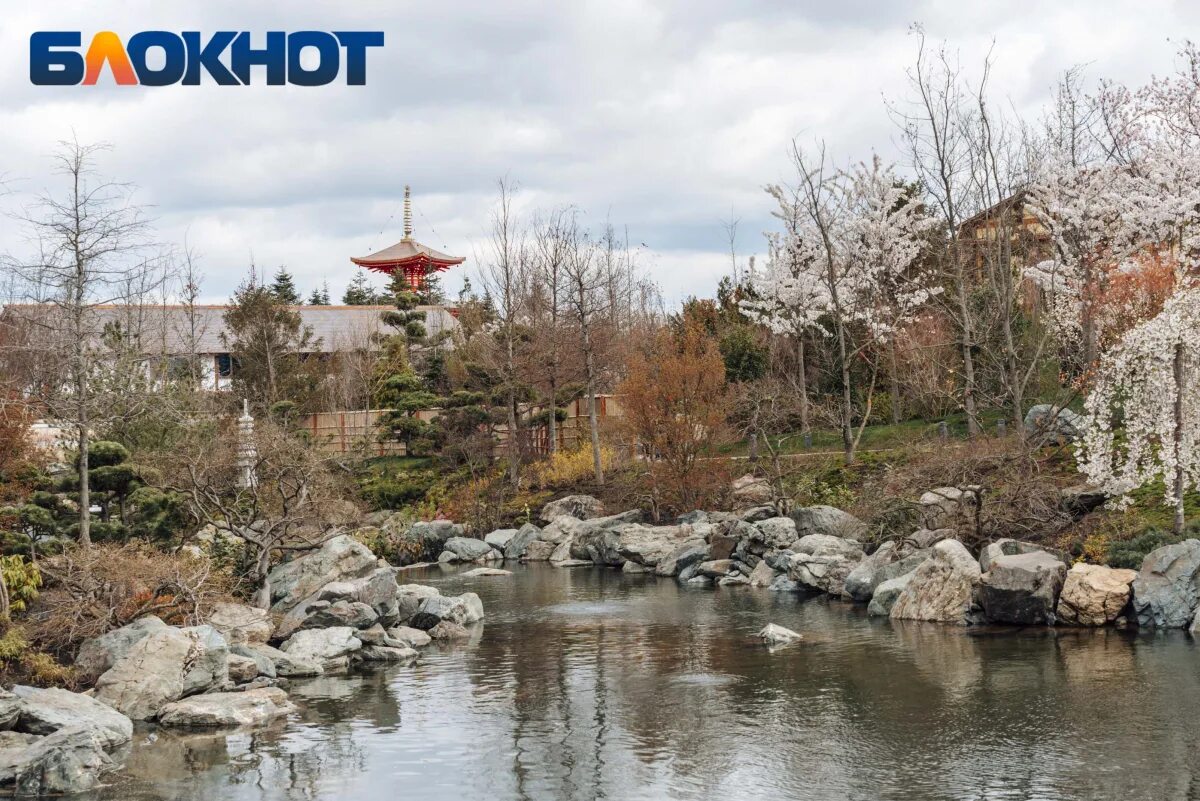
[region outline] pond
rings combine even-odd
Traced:
[[[469,642],[426,648],[418,664],[297,682],[289,690],[301,710],[273,729],[229,736],[139,731],[126,767],[97,798],[258,800],[490,799],[1087,799],[1196,798],[1200,788],[1200,651],[1185,634],[1141,634],[1106,630],[959,628],[871,619],[852,604],[741,587],[713,589],[682,587],[673,581],[592,568],[560,569],[540,565],[515,568],[512,577],[466,579],[440,567],[408,572],[404,580],[437,585],[446,593],[478,591],[489,617]],[[806,641],[769,653],[752,635],[768,621],[801,631]]]

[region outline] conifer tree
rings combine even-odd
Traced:
[[[280,266],[275,273],[270,289],[273,295],[284,305],[297,305],[301,304],[301,298],[295,284],[294,278],[288,271],[285,266]]]

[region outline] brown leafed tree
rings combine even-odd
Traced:
[[[636,440],[646,460],[655,498],[679,510],[694,509],[713,488],[714,462],[705,461],[724,435],[728,396],[723,360],[715,342],[699,326],[690,326],[676,334],[667,329],[660,329],[646,348],[633,351],[627,366],[627,377],[619,389],[625,410],[623,422],[628,434]]]

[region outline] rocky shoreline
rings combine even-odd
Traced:
[[[950,528],[927,527],[946,518],[949,488],[922,497],[926,526],[871,547],[865,540],[866,526],[848,513],[829,506],[802,507],[780,516],[771,504],[752,505],[737,512],[692,512],[667,525],[648,525],[637,510],[608,515],[597,499],[578,494],[549,503],[540,512],[542,524],[497,530],[480,539],[466,536],[461,526],[447,520],[404,524],[414,552],[437,553],[437,563],[478,565],[463,575],[507,575],[495,565],[504,561],[541,562],[560,568],[596,566],[671,579],[690,587],[754,587],[776,592],[826,595],[864,605],[869,616],[960,625],[986,624],[1187,628],[1195,634],[1200,616],[1200,541],[1188,540],[1150,552],[1139,572],[1078,563],[1051,549],[1012,539],[999,539],[973,555]],[[412,664],[433,640],[462,640],[485,613],[475,592],[446,597],[435,587],[402,582],[404,569],[379,559],[352,534],[343,534],[272,569],[270,611],[232,603],[217,604],[205,625],[178,627],[148,616],[82,644],[75,663],[77,674],[93,688],[84,693],[19,686],[0,693],[0,791],[27,796],[75,793],[91,789],[121,764],[137,723],[184,729],[219,730],[261,726],[294,710],[286,690],[288,680],[341,671],[361,662]],[[769,623],[758,636],[771,647],[803,640],[802,634]]]

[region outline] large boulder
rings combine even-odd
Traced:
[[[436,560],[443,550],[445,542],[450,539],[464,536],[464,526],[448,520],[435,520],[406,523],[404,529],[394,534],[398,545],[394,550],[405,555],[398,566]]]
[[[28,734],[43,736],[67,729],[85,729],[93,731],[104,749],[111,751],[130,742],[133,731],[132,721],[126,716],[89,696],[57,688],[40,688],[18,685],[13,688],[12,694],[20,703],[19,717],[13,726],[17,731]]]
[[[803,639],[803,636],[797,632],[769,622],[763,629],[758,632],[756,636],[769,646],[776,646],[789,644]]]
[[[302,603],[310,599],[323,587],[332,582],[363,577],[377,568],[377,559],[366,546],[347,535],[340,535],[325,542],[320,548],[303,554],[272,569],[268,577],[272,601],[271,611],[277,614],[285,614]]]
[[[235,603],[216,603],[208,620],[210,626],[220,632],[228,644],[257,643],[267,643],[273,632],[273,626],[266,610]]]
[[[570,539],[587,528],[583,521],[571,516],[565,515],[556,518],[539,532],[538,540],[556,544]]]
[[[793,552],[815,556],[839,556],[856,561],[862,559],[863,553],[861,544],[856,541],[831,535],[812,534],[801,537],[788,548]]]
[[[1081,436],[1086,427],[1086,418],[1068,408],[1062,408],[1049,404],[1039,404],[1031,407],[1026,414],[1023,425],[1026,436],[1044,442],[1055,444],[1064,444],[1075,441]]]
[[[681,544],[694,540],[692,526],[649,526],[633,523],[621,525],[617,530],[618,536],[617,550],[620,556],[629,561],[648,567],[655,567],[678,549]]]
[[[988,571],[981,575],[978,596],[987,620],[998,623],[1025,624],[1053,624],[1056,619],[1055,609],[1068,569],[1059,558],[1043,550],[1019,554],[1000,556],[993,560]]]
[[[437,588],[425,585],[415,584],[406,584],[397,586],[397,601],[398,605],[397,624],[407,624],[418,611],[423,601],[430,596],[437,596],[441,594]]]
[[[512,538],[517,533],[517,529],[500,529],[492,531],[484,537],[484,542],[500,552],[503,552],[505,546]]]
[[[766,548],[784,548],[796,541],[798,537],[796,523],[791,517],[773,517],[758,521],[751,526],[747,538],[752,542],[762,543]]]
[[[259,665],[260,674],[269,676],[273,674],[283,678],[297,678],[317,676],[323,674],[324,669],[321,663],[300,653],[290,654],[265,644],[253,644],[249,645],[235,645],[232,649],[234,653],[254,658]]]
[[[710,550],[702,539],[689,539],[680,543],[668,554],[657,562],[655,569],[655,574],[661,576],[675,576],[685,569],[706,560]]]
[[[769,504],[774,501],[775,495],[770,483],[765,479],[747,473],[731,482],[731,497],[736,508],[743,508]]]
[[[1189,624],[1200,602],[1200,540],[1188,539],[1181,542],[1163,546],[1147,554],[1133,583],[1133,604],[1140,627],[1183,628]]]
[[[874,553],[866,557],[846,576],[844,584],[845,593],[855,601],[866,602],[871,601],[877,587],[884,582],[913,571],[929,556],[927,550],[916,550],[906,545],[903,541],[889,540],[881,545]]]
[[[490,561],[502,558],[501,554],[489,544],[483,540],[464,537],[454,537],[447,540],[444,545],[445,549],[439,561],[466,562],[473,562]],[[444,558],[447,553],[452,556],[449,560]]]
[[[802,537],[812,534],[826,535],[854,540],[861,539],[867,529],[867,525],[851,514],[828,505],[815,505],[806,507],[800,507],[792,511],[791,516],[796,525],[797,536]]]
[[[974,595],[981,578],[980,566],[963,545],[956,540],[948,539],[934,544],[929,558],[914,571],[907,585],[897,598],[889,615],[894,619],[924,620],[966,625],[974,620]]]
[[[529,545],[533,542],[538,540],[541,531],[537,526],[526,522],[506,544],[503,555],[505,559],[517,560],[524,556]]]
[[[462,625],[468,625],[483,619],[484,615],[482,603],[476,593],[464,593],[458,596],[429,596],[423,600],[417,612],[408,623],[411,627],[428,632],[441,622],[446,621]]]
[[[970,514],[974,504],[979,497],[978,493],[970,489],[966,490],[951,486],[943,486],[924,492],[918,500],[922,525],[928,530],[954,529],[965,521]]]
[[[164,705],[183,697],[224,685],[228,680],[228,647],[223,637],[209,625],[182,629],[168,628],[143,638],[97,680],[95,698],[135,720],[153,719]]]
[[[844,592],[845,579],[861,559],[861,550],[854,556],[847,556],[843,554],[815,554],[804,552],[795,553],[790,560],[787,573],[790,578],[806,589],[841,596]]]
[[[145,616],[127,625],[86,641],[82,644],[73,664],[81,681],[88,684],[92,683],[118,660],[127,654],[134,645],[151,634],[168,628],[167,624],[156,616]]]
[[[281,646],[281,650],[290,656],[318,663],[326,670],[334,670],[348,665],[350,655],[362,647],[362,642],[356,635],[356,630],[348,626],[322,629],[309,629],[296,632]]]
[[[1089,626],[1103,626],[1116,620],[1128,605],[1132,592],[1131,584],[1137,576],[1137,571],[1081,563],[1073,566],[1067,573],[1059,598],[1056,613],[1059,622],[1070,625]]]
[[[221,692],[195,696],[166,705],[160,713],[159,722],[162,726],[182,728],[220,728],[257,726],[286,715],[294,709],[285,691],[274,687],[266,687],[236,692]]]
[[[1003,538],[992,542],[982,549],[979,560],[981,571],[986,573],[990,570],[993,563],[998,557],[1034,553],[1049,553],[1069,568],[1072,560],[1064,552],[1044,546],[1008,538]]]
[[[378,616],[369,605],[354,601],[339,600],[334,602],[320,601],[308,606],[309,613],[296,629],[298,630],[343,627],[349,627],[355,629],[366,629],[377,624]]]
[[[5,731],[10,730],[16,723],[22,710],[22,703],[20,698],[10,691],[0,688],[0,731]]]
[[[580,494],[572,495],[547,503],[542,509],[539,516],[543,522],[550,523],[560,516],[569,516],[583,520],[598,518],[604,516],[605,510],[602,502],[592,496]]]
[[[89,791],[97,787],[103,775],[116,769],[118,765],[106,752],[102,739],[93,728],[72,727],[66,728],[24,744],[14,743],[0,749],[0,793],[18,796],[43,796],[76,794]]]
[[[570,554],[573,559],[586,560],[599,565],[621,567],[625,560],[619,553],[620,535],[615,531],[608,528],[589,528],[572,539],[569,546]]]
[[[915,572],[914,571],[886,580],[876,586],[868,605],[867,610],[869,616],[889,617],[895,602],[910,582]]]
[[[549,561],[561,544],[566,544],[569,551],[569,542],[557,544],[553,542],[537,540],[528,544],[521,560],[525,562],[542,562]]]

